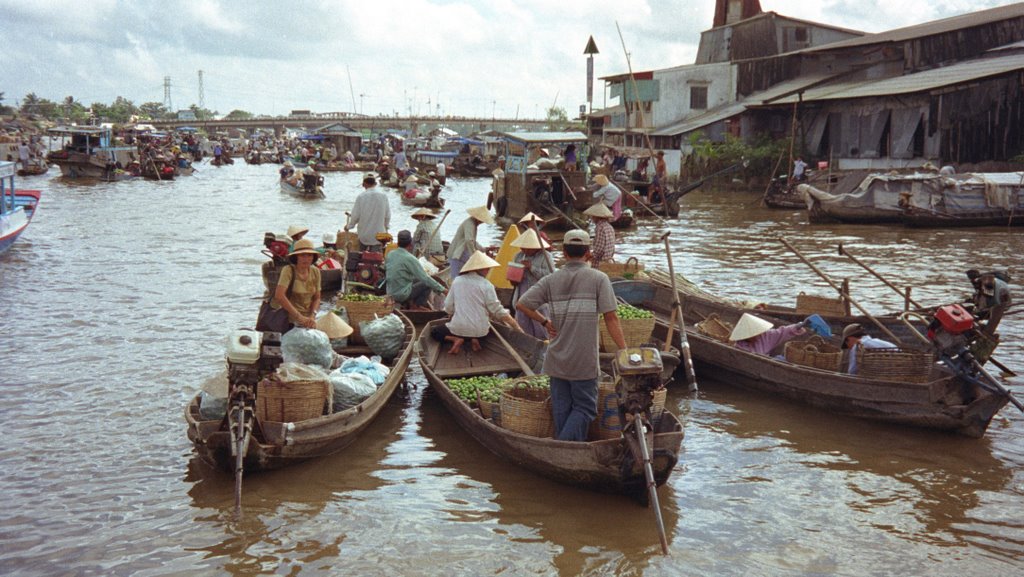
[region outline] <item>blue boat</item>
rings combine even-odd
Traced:
[[[18,190],[14,189],[15,169],[15,162],[0,162],[0,254],[6,252],[20,235],[25,230],[35,214],[41,195],[40,191]]]

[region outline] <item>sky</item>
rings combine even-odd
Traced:
[[[119,95],[137,104],[165,101],[164,78],[169,77],[172,109],[199,104],[201,69],[203,105],[223,115],[235,109],[278,116],[299,108],[319,112],[356,112],[369,115],[420,114],[510,118],[540,118],[554,104],[575,117],[586,100],[586,42],[592,34],[600,53],[594,57],[595,78],[628,72],[626,48],[634,71],[666,68],[694,62],[701,31],[711,27],[715,0],[313,0],[267,1],[259,0],[0,0],[0,88],[6,105],[14,105],[29,93],[58,102],[71,95],[78,101],[110,103]],[[867,32],[877,32],[1012,3],[988,0],[760,0],[764,11]],[[606,105],[602,81],[595,80],[593,108]]]

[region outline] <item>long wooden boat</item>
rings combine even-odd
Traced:
[[[972,437],[982,437],[992,419],[1010,398],[968,383],[938,363],[933,366],[926,382],[910,382],[870,378],[799,365],[768,356],[750,353],[701,333],[694,324],[715,314],[723,321],[734,324],[745,310],[724,303],[681,295],[687,339],[698,374],[711,376],[715,379],[780,395],[805,404],[839,414],[896,424],[953,432]],[[666,339],[671,316],[672,291],[668,288],[648,281],[620,281],[613,284],[617,296],[633,305],[652,311],[657,319],[654,338]],[[785,321],[762,314],[765,319],[781,326]],[[677,332],[673,338],[673,344],[680,346]]]
[[[294,185],[283,179],[279,179],[281,192],[302,198],[313,199],[320,199],[325,198],[321,184],[316,187],[315,191],[311,192],[307,191],[304,187]]]
[[[483,350],[470,354],[449,355],[430,335],[431,328],[444,320],[429,323],[420,334],[418,351],[421,367],[432,389],[459,425],[482,445],[501,458],[549,479],[591,490],[628,495],[646,503],[647,492],[643,469],[634,466],[634,459],[624,438],[585,442],[571,442],[525,435],[501,427],[461,400],[446,384],[446,379],[505,373],[513,377],[523,373],[522,365],[515,358],[516,352],[531,369],[539,366],[545,346],[543,342],[523,334],[496,327],[510,347],[492,336],[482,342]],[[654,425],[652,464],[656,484],[660,486],[668,480],[679,458],[684,432],[678,419],[666,410]]]
[[[7,251],[27,228],[34,216],[40,200],[41,192],[36,190],[17,190],[14,186],[15,163],[9,162],[0,162],[0,255]]]
[[[244,458],[244,469],[247,473],[280,468],[303,461],[336,453],[355,441],[359,433],[373,421],[404,380],[411,359],[415,333],[412,323],[399,315],[406,327],[406,335],[400,352],[389,365],[391,371],[384,383],[380,385],[375,393],[359,404],[343,411],[293,423],[257,421],[253,428],[253,435]],[[200,396],[196,395],[185,407],[185,417],[188,427],[188,436],[199,456],[212,467],[233,472],[237,461],[232,455],[232,434],[228,427],[228,419],[204,420],[200,412]],[[368,347],[349,346],[335,350],[346,356],[368,355],[373,354]],[[280,363],[279,347],[264,343],[261,355],[276,355],[276,363]],[[272,361],[267,367],[277,367]]]

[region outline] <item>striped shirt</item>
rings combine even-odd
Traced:
[[[552,319],[558,335],[550,344],[544,362],[543,372],[550,376],[568,380],[587,380],[599,377],[598,325],[600,316],[616,310],[616,300],[609,278],[603,273],[580,261],[569,261],[557,271],[543,278],[520,298],[519,303],[528,308],[535,310],[545,303],[551,304]]]

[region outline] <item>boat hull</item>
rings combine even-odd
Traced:
[[[282,179],[280,185],[281,192],[284,193],[301,198],[314,199],[320,199],[325,198],[322,188],[318,186],[314,192],[307,192],[304,188],[295,186]]]
[[[40,191],[16,190],[14,194],[15,204],[14,210],[0,217],[0,254],[4,253],[12,247],[15,242],[27,228],[35,214],[41,195]]]

